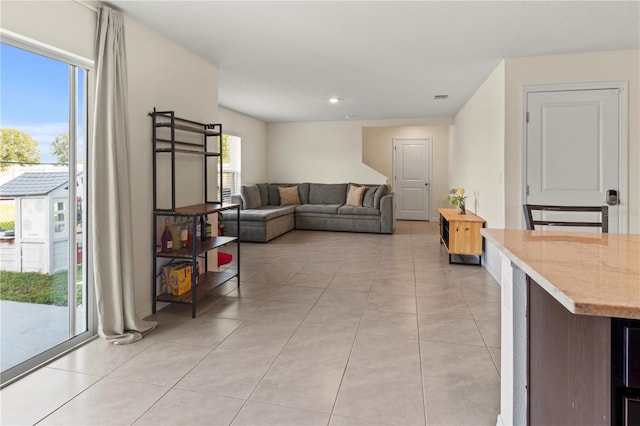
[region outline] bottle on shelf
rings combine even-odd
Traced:
[[[206,219],[205,228],[205,232],[206,238],[211,238],[212,236],[212,227],[210,223],[208,221],[208,216]]]
[[[166,253],[166,252],[170,252],[173,248],[173,239],[169,225],[169,220],[167,217],[165,220],[165,226],[164,231],[161,237],[161,252]]]
[[[200,232],[199,237],[200,237],[200,241],[205,241],[206,237],[206,227],[204,217],[204,215],[201,215],[199,219],[199,228]]]
[[[180,243],[181,239],[181,227],[179,223],[177,222],[177,218],[175,215],[173,218],[173,222],[170,227],[173,240],[174,249],[179,249],[181,245]]]
[[[181,247],[185,249],[188,245],[188,224],[186,221],[182,221],[181,224],[181,230],[180,235]]]

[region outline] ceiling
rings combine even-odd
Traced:
[[[449,117],[455,115],[503,58],[620,49],[640,48],[640,2],[590,1],[442,1],[256,1],[145,1],[117,0],[110,4],[217,66],[219,71],[219,102],[222,106],[268,122],[384,119],[430,117]],[[434,100],[435,95],[449,94],[449,100]],[[337,104],[328,103],[330,97],[341,98]]]

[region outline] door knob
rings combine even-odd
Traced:
[[[611,206],[616,205],[619,203],[618,194],[616,190],[608,190],[606,193],[606,204],[610,205]]]

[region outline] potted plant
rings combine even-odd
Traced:
[[[450,203],[458,208],[459,214],[466,214],[466,206],[465,201],[467,197],[465,195],[465,188],[452,188],[449,192],[448,198],[447,198]]]

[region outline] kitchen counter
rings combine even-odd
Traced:
[[[488,240],[498,247],[510,260],[534,280],[569,311],[574,314],[640,319],[640,235],[567,232],[483,229],[481,233]]]
[[[625,397],[620,364],[624,358],[625,345],[616,342],[611,331],[622,321],[633,322],[630,326],[639,327],[640,311],[640,235],[545,231],[482,229],[482,233],[487,243],[498,248],[502,256],[501,301],[501,407],[497,425],[604,424],[622,424]]]

